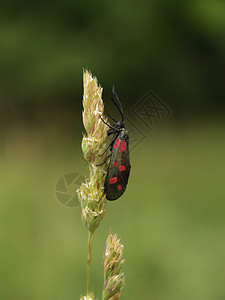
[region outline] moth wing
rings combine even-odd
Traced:
[[[130,168],[129,151],[128,145],[126,142],[126,147],[124,151],[122,152],[118,149],[114,150],[111,157],[105,183],[106,198],[109,200],[115,200],[119,198],[124,192],[125,191],[129,176],[130,172]]]

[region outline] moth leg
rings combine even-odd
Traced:
[[[103,163],[96,165],[94,166],[100,166],[104,164],[105,164],[105,163],[111,155],[111,152],[109,156],[108,154],[108,156]]]
[[[114,127],[110,125],[106,122],[104,120],[100,115],[100,118],[105,125],[107,125],[110,129],[114,129],[113,130],[118,132],[119,130]]]
[[[112,143],[109,144],[109,145],[102,154],[99,154],[99,156],[103,156],[109,149],[110,148]]]
[[[99,156],[101,156],[105,154],[110,147],[112,147],[112,145],[115,141],[118,135],[115,135],[109,145],[106,149],[102,154],[99,154]]]

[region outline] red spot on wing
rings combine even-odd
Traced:
[[[117,177],[112,177],[109,179],[109,183],[112,184],[116,183],[117,181]]]
[[[122,187],[123,186],[119,185],[116,187],[119,192],[122,188]]]
[[[118,166],[118,162],[114,161],[116,162],[113,162],[113,167],[117,167]]]
[[[113,148],[115,149],[119,147],[120,145],[120,140],[121,139],[117,138],[114,144],[114,147]]]
[[[120,170],[118,171],[125,171],[126,169],[127,168],[123,165],[119,165],[118,169]]]
[[[119,151],[122,152],[126,149],[126,144],[124,140],[123,139],[120,143],[119,147]]]

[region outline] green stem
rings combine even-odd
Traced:
[[[93,242],[94,232],[88,231],[88,251],[87,268],[87,296],[91,295],[90,294],[90,272],[91,256],[92,244]]]

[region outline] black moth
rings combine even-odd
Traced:
[[[122,106],[120,101],[113,87],[112,91],[115,96],[118,103],[120,104],[120,108],[113,97],[112,100],[115,105],[119,111],[121,115],[122,119],[118,122],[115,120],[107,113],[110,118],[115,122],[113,125],[107,124],[102,118],[102,120],[109,128],[107,132],[107,136],[115,134],[110,144],[106,149],[100,156],[104,154],[108,150],[112,151],[107,158],[101,165],[105,163],[108,158],[110,157],[109,167],[108,168],[104,186],[105,188],[106,198],[111,201],[119,198],[125,191],[129,176],[131,167],[130,163],[129,152],[129,136],[128,132],[125,128],[124,123],[124,116]]]

